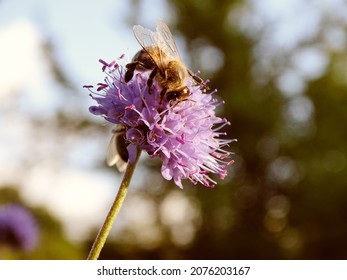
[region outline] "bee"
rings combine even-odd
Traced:
[[[185,66],[181,59],[174,39],[169,28],[162,20],[158,20],[157,23],[156,31],[149,30],[139,25],[134,25],[133,30],[134,35],[142,48],[133,57],[131,62],[127,64],[124,79],[126,83],[132,79],[135,71],[143,72],[150,71],[149,77],[147,81],[147,85],[150,93],[153,82],[155,78],[161,88],[160,96],[162,100],[165,97],[167,101],[176,100],[180,101],[185,99],[189,96],[190,92],[186,82],[191,78],[204,89],[208,90],[208,87],[201,78],[197,76]],[[126,127],[119,123],[114,130],[108,146],[107,159],[107,164],[111,166],[115,165],[121,173],[126,169],[128,158],[127,144],[125,139]]]
[[[119,123],[113,131],[112,130],[113,134],[110,141],[108,146],[107,157],[107,165],[109,166],[113,166],[115,165],[120,172],[124,172],[126,168],[127,164],[128,158],[127,144],[125,140],[126,127]]]
[[[189,96],[190,92],[187,86],[187,81],[191,76],[197,84],[201,85],[205,89],[209,89],[208,88],[204,81],[185,66],[181,59],[173,36],[169,28],[162,20],[158,20],[157,23],[156,31],[149,30],[139,25],[135,25],[133,28],[133,32],[142,49],[137,52],[130,63],[126,64],[125,82],[129,82],[133,77],[135,70],[142,72],[151,71],[147,83],[148,87],[150,91],[153,82],[155,78],[162,89],[160,93],[161,98],[165,97],[167,101],[174,100],[181,100],[185,99]]]

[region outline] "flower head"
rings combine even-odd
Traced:
[[[0,208],[0,244],[4,243],[5,245],[9,246],[14,249],[20,249],[25,251],[29,251],[33,249],[37,244],[38,238],[38,230],[34,219],[32,215],[24,208],[18,205],[14,204],[10,204]]]
[[[162,160],[161,175],[168,180],[173,179],[176,185],[182,188],[182,180],[189,179],[195,184],[200,183],[207,187],[214,187],[216,182],[209,177],[210,173],[215,173],[223,180],[227,173],[226,167],[234,161],[229,160],[230,153],[224,150],[224,147],[234,140],[226,140],[219,137],[226,135],[219,130],[228,123],[225,119],[220,118],[215,115],[215,109],[222,103],[213,98],[213,92],[205,94],[199,85],[195,85],[189,80],[187,85],[190,91],[189,97],[183,100],[167,100],[160,95],[162,90],[154,78],[150,90],[147,84],[149,72],[139,72],[126,84],[124,80],[124,69],[115,62],[109,63],[100,60],[107,75],[104,82],[98,84],[97,92],[90,95],[99,105],[90,107],[90,113],[100,115],[113,124],[122,124],[126,128],[125,139],[129,157],[129,161],[135,161],[137,148],[147,151],[151,158],[158,157]],[[84,86],[90,90],[93,86]]]

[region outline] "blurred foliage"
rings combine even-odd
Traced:
[[[160,246],[142,249],[131,242],[116,241],[106,246],[101,258],[152,259],[347,259],[346,225],[347,195],[346,166],[347,133],[345,128],[347,98],[346,89],[346,80],[338,79],[336,68],[346,58],[345,54],[326,50],[329,60],[327,70],[320,78],[307,82],[306,90],[297,101],[307,111],[310,107],[304,107],[305,101],[313,105],[312,115],[305,121],[292,121],[301,112],[294,109],[292,119],[287,115],[294,99],[281,93],[276,83],[282,72],[275,70],[265,82],[260,83],[255,79],[253,68],[256,62],[252,52],[258,40],[247,37],[234,25],[230,24],[230,15],[243,1],[220,1],[170,0],[175,16],[175,25],[170,27],[184,36],[194,69],[208,69],[205,64],[214,64],[213,57],[198,57],[205,43],[214,47],[223,58],[222,66],[217,70],[209,72],[211,88],[218,88],[219,97],[225,100],[224,111],[219,113],[232,121],[228,129],[228,136],[239,140],[230,149],[235,152],[235,164],[230,168],[231,180],[219,183],[214,190],[187,186],[183,191],[187,197],[194,197],[199,203],[201,217],[194,240],[182,246],[176,244],[167,226],[161,225],[165,233]],[[158,204],[175,186],[166,186],[160,196],[153,198]],[[320,36],[304,41],[306,47],[321,41]],[[321,26],[322,32],[334,19],[325,18]],[[291,64],[284,60],[282,71]],[[295,55],[296,48],[288,56]],[[132,14],[132,19],[137,18],[137,14]],[[149,196],[154,196],[148,189]]]
[[[68,241],[64,235],[61,223],[50,215],[45,209],[39,208],[32,208],[24,204],[17,191],[15,186],[8,186],[0,189],[0,205],[4,205],[13,203],[25,206],[29,210],[36,220],[37,226],[39,230],[39,239],[38,246],[33,251],[25,252],[18,250],[7,249],[2,252],[2,246],[0,246],[0,259],[19,259],[23,260],[30,259],[54,260],[67,259],[83,259],[84,257],[83,252],[79,246]]]

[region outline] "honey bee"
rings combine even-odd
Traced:
[[[115,165],[120,172],[124,172],[126,168],[128,159],[128,155],[127,146],[125,139],[125,137],[126,129],[124,125],[120,124],[119,123],[113,131],[113,134],[110,141],[108,146],[107,157],[107,165],[109,166],[113,166]]]
[[[151,71],[147,83],[150,92],[151,87],[155,78],[161,88],[160,94],[161,98],[165,97],[167,101],[176,100],[180,101],[186,99],[190,93],[187,83],[188,79],[191,78],[204,89],[208,90],[208,87],[201,78],[197,76],[185,66],[181,59],[174,39],[167,25],[162,21],[158,19],[157,24],[156,31],[152,31],[139,25],[133,27],[134,36],[142,47],[134,56],[131,62],[126,65],[126,71],[124,79],[126,83],[132,79],[135,71],[143,72],[147,71]],[[126,127],[119,123],[114,130],[108,147],[107,160],[107,164],[111,166],[115,165],[121,173],[126,169],[128,158],[127,144],[125,139]]]
[[[149,30],[139,25],[134,25],[133,30],[134,36],[142,47],[142,49],[137,52],[130,63],[126,64],[125,82],[129,82],[133,77],[135,70],[142,72],[151,71],[147,83],[148,87],[150,91],[154,77],[162,89],[160,93],[161,98],[165,97],[167,101],[174,100],[182,100],[188,97],[190,93],[189,89],[187,86],[187,81],[190,77],[193,78],[196,83],[202,85],[203,88],[208,89],[208,88],[204,81],[185,66],[181,59],[174,39],[169,28],[162,20],[158,20],[157,23],[156,31]]]

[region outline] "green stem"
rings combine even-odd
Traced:
[[[133,163],[128,163],[124,176],[119,189],[116,197],[110,209],[102,227],[101,227],[97,236],[89,253],[87,260],[97,260],[104,245],[111,229],[114,221],[117,216],[125,198],[136,164],[142,151],[138,149],[136,159]]]

